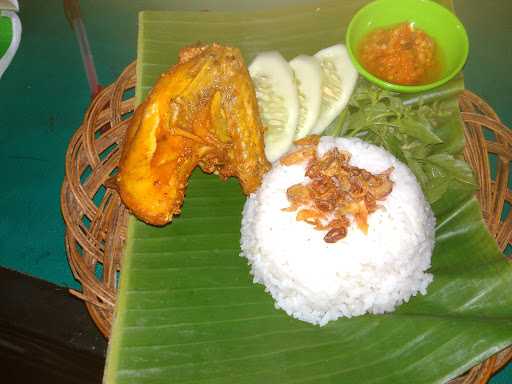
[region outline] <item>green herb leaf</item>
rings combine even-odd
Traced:
[[[461,183],[466,184],[476,189],[477,185],[472,171],[468,164],[465,161],[459,160],[448,154],[434,154],[426,158],[426,163],[432,166],[432,172],[433,176],[439,175],[456,180]]]
[[[462,89],[464,82],[459,78],[445,85],[442,90],[435,90],[415,96],[402,96],[383,90],[362,79],[358,83],[357,87],[349,103],[349,115],[345,119],[345,125],[339,135],[351,137],[359,137],[369,142],[383,147],[409,166],[419,181],[425,194],[431,203],[437,201],[447,190],[447,178],[450,177],[450,183],[460,183],[475,186],[469,167],[461,160],[456,161],[454,156],[462,151],[464,144],[462,125],[458,111],[457,95]],[[426,159],[432,157],[431,161]]]
[[[417,158],[412,155],[409,151],[405,151],[404,154],[405,158],[405,162],[407,165],[415,175],[423,190],[428,192],[428,186],[429,182],[432,178],[431,175],[427,175],[423,168],[424,163]],[[433,201],[429,199],[430,203]]]
[[[404,152],[401,147],[402,144],[396,135],[392,132],[386,132],[383,136],[383,145],[386,150],[395,155],[399,160],[403,162],[407,162],[406,156]]]
[[[449,177],[439,175],[430,179],[425,183],[428,183],[428,188],[424,188],[426,192],[426,198],[431,204],[436,202],[441,199],[443,195],[447,192],[449,187],[451,183],[451,179]]]
[[[423,117],[419,116],[408,116],[401,119],[397,124],[399,126],[400,132],[418,139],[426,144],[437,144],[443,142],[433,131],[433,129],[429,120]]]
[[[343,136],[343,129],[345,125],[346,119],[348,115],[348,110],[346,107],[340,114],[326,129],[324,133],[325,135],[334,136]]]

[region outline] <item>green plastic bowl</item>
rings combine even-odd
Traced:
[[[405,93],[414,93],[429,90],[445,83],[456,75],[463,67],[467,58],[469,47],[468,38],[464,26],[460,21],[450,10],[431,0],[377,0],[368,4],[359,10],[352,19],[348,27],[346,35],[346,43],[352,62],[362,76],[381,87],[393,91]],[[416,26],[424,31],[433,38],[439,50],[442,69],[439,80],[431,83],[418,85],[405,85],[390,83],[371,74],[361,65],[356,54],[358,46],[362,38],[375,29],[384,27],[388,27],[404,22],[413,22]]]

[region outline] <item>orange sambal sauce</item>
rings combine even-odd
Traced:
[[[366,70],[383,80],[396,84],[409,85],[417,85],[429,83],[438,79],[441,72],[440,55],[435,43],[430,36],[410,23],[405,22],[390,28],[380,28],[373,31],[363,38],[359,46],[358,53],[359,59]]]

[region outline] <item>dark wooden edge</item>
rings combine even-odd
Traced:
[[[93,384],[101,383],[107,343],[90,318],[82,301],[70,296],[67,289],[5,268],[0,268],[0,367],[2,367],[1,381],[9,384],[20,383],[47,383],[58,384],[62,383]]]

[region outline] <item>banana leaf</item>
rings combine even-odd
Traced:
[[[117,305],[107,359],[104,382],[121,384],[138,383],[441,383],[461,373],[512,343],[512,296],[507,293],[512,283],[512,270],[486,229],[473,190],[451,184],[433,206],[437,218],[436,245],[432,260],[434,280],[425,296],[416,296],[393,313],[340,319],[321,327],[298,321],[275,309],[272,300],[261,285],[253,284],[246,261],[239,256],[241,210],[245,199],[236,180],[221,181],[197,170],[191,177],[182,213],[168,226],[156,228],[130,218]],[[329,1],[256,13],[226,12],[145,12],[140,15],[137,97],[141,101],[162,71],[175,62],[180,46],[199,41],[215,41],[240,47],[248,62],[259,51],[278,48],[288,59],[300,53],[311,54],[322,48],[342,41],[348,21],[365,0],[349,0],[341,2]],[[463,145],[462,125],[457,110],[456,93],[440,92],[455,113],[439,135],[446,142],[446,152],[459,155]],[[433,92],[429,100],[437,99]]]

